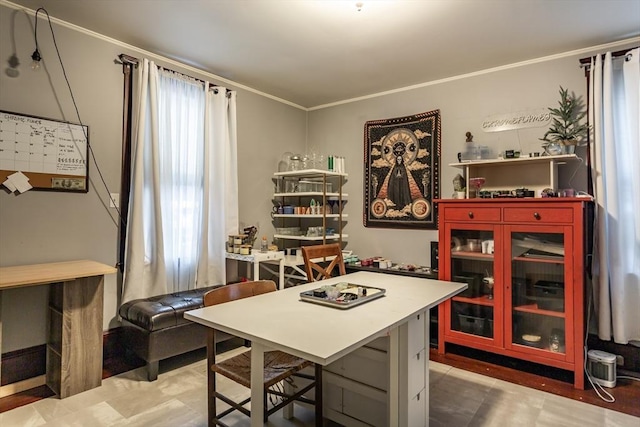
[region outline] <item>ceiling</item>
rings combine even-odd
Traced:
[[[228,80],[306,108],[310,108],[524,61],[619,41],[640,35],[640,0],[260,0],[13,0],[13,3],[32,9],[44,7],[51,16],[148,51],[185,63]],[[357,10],[356,1],[363,1],[362,10]]]

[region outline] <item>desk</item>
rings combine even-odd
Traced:
[[[250,255],[244,255],[226,252],[225,258],[240,261],[248,263],[247,268],[247,277],[251,271],[251,264],[253,264],[253,271],[252,280],[259,280],[259,271],[260,263],[270,262],[271,263],[275,262],[279,264],[278,273],[279,279],[278,288],[283,289],[285,284],[284,279],[284,260],[285,258],[284,251],[271,251],[264,253],[253,249]],[[274,273],[273,271],[269,269],[263,264],[263,267],[266,268],[269,272]]]
[[[86,260],[64,262],[6,267],[0,268],[0,350],[2,341],[2,291],[22,287],[42,285],[50,285],[48,326],[47,361],[46,383],[61,399],[101,385],[102,375],[103,307],[103,279],[105,274],[115,273],[116,269],[107,265]],[[0,388],[0,397],[40,385],[27,380],[21,384],[11,384]]]
[[[186,312],[185,318],[202,324],[252,341],[252,378],[251,399],[252,413],[251,426],[263,426],[263,395],[262,378],[264,352],[275,348],[325,366],[381,336],[390,336],[390,349],[388,406],[389,426],[416,427],[415,420],[420,419],[423,426],[428,425],[428,327],[424,327],[423,342],[416,343],[408,339],[410,326],[419,315],[424,323],[428,317],[428,310],[466,288],[467,284],[367,272],[359,272],[322,281],[322,284],[332,284],[340,281],[385,288],[386,296],[346,310],[299,301],[299,293],[320,286],[316,282],[219,305]],[[411,367],[415,365],[417,355],[412,352],[416,346],[426,350],[426,357],[418,358],[425,376],[409,379]],[[416,395],[412,392],[417,380],[419,384],[422,400],[415,407]]]

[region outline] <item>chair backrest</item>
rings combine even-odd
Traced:
[[[210,306],[257,295],[269,292],[276,291],[276,285],[274,281],[270,280],[258,280],[231,284],[213,289],[205,294],[203,298],[204,302],[204,306]]]
[[[339,243],[333,243],[332,244],[305,246],[302,247],[303,258],[305,263],[305,270],[309,282],[330,278],[333,270],[337,265],[340,275],[346,274],[346,272],[341,247]],[[324,267],[314,260],[321,262],[328,257],[334,257],[326,267]],[[317,271],[317,275],[313,273]]]

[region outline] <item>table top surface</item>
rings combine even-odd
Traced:
[[[380,336],[386,335],[394,328],[404,323],[412,316],[436,305],[465,289],[467,284],[368,272],[358,272],[318,282],[314,282],[236,301],[186,312],[185,318],[202,324],[306,359],[325,366]],[[339,282],[345,282],[387,289],[385,296],[346,310],[300,301],[300,292]]]
[[[0,290],[9,289],[26,286],[30,286],[69,281],[83,277],[89,277],[115,273],[117,271],[114,267],[94,261],[88,260],[76,260],[70,261],[40,264],[13,266],[0,268]]]
[[[247,255],[239,254],[235,253],[225,252],[225,258],[230,259],[243,261],[250,262],[258,262],[274,260],[281,260],[285,258],[284,251],[275,251],[261,252],[258,250],[253,249],[251,253]]]

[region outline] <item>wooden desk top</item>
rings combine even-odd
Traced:
[[[4,267],[0,267],[0,290],[16,288],[26,286],[40,285],[59,282],[70,281],[78,278],[95,276],[116,273],[116,268],[100,263],[88,260],[71,261],[41,264]]]

